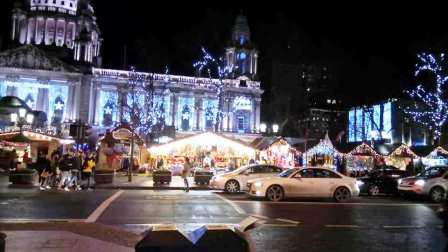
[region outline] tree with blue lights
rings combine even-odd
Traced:
[[[202,75],[205,70],[208,78],[212,78],[212,76],[217,77],[218,81],[215,85],[216,95],[218,100],[218,104],[217,108],[206,108],[206,110],[214,110],[213,113],[215,113],[215,131],[219,131],[221,129],[221,125],[223,116],[224,92],[224,79],[233,73],[233,67],[226,66],[226,65],[222,58],[217,59],[212,56],[203,46],[201,49],[202,56],[201,59],[194,63],[193,66],[196,70],[199,75]]]
[[[440,139],[442,134],[442,130],[446,123],[448,116],[448,101],[445,93],[446,89],[446,83],[448,79],[447,68],[445,67],[446,61],[444,53],[436,55],[425,53],[417,54],[418,60],[416,65],[415,76],[416,77],[420,76],[424,72],[432,74],[435,78],[435,87],[433,90],[422,84],[418,84],[416,88],[405,92],[413,99],[413,105],[405,108],[404,112],[415,121],[427,127],[433,135],[434,140]]]

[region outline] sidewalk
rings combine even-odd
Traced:
[[[128,176],[120,174],[117,174],[114,179],[114,183],[112,184],[97,185],[96,189],[113,189],[136,190],[184,190],[184,183],[183,179],[179,176],[173,176],[170,184],[158,185],[155,186],[153,182],[152,176],[140,174],[137,174],[132,177],[132,182],[128,182]],[[190,190],[210,190],[207,185],[195,185],[193,176],[188,178]]]
[[[142,237],[139,235],[112,227],[99,224],[71,223],[32,223],[28,224],[0,224],[0,230],[7,235],[6,242],[6,251],[16,252],[23,251],[88,251],[94,252],[103,251],[108,251],[129,252],[134,251],[134,246]]]
[[[158,185],[154,186],[152,176],[144,174],[136,174],[132,176],[132,182],[128,182],[128,177],[129,176],[117,173],[114,179],[114,184],[103,184],[95,186],[98,189],[111,189],[134,190],[184,190],[184,183],[183,179],[179,176],[173,176],[170,184]],[[15,188],[23,189],[27,189],[38,188],[38,186],[13,186],[9,183],[9,179],[8,175],[4,174],[0,174],[0,191]],[[188,178],[190,190],[210,190],[207,185],[195,185],[193,176]]]

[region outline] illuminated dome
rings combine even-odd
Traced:
[[[30,0],[30,10],[33,11],[50,11],[64,13],[68,13],[72,15],[76,15],[78,4],[78,0]]]
[[[84,63],[93,64],[100,61],[101,35],[90,0],[16,0],[12,14],[12,39],[19,44],[29,44],[38,46],[51,52],[57,51],[62,57]],[[89,38],[87,40],[81,38]]]

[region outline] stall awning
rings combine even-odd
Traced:
[[[70,144],[75,143],[75,141],[71,139],[63,139],[52,136],[45,135],[40,133],[27,131],[23,131],[22,133],[18,132],[14,132],[0,133],[0,140],[16,143],[21,143],[40,142],[44,142],[57,141],[61,144]]]
[[[418,157],[411,149],[410,147],[404,144],[401,145],[389,154],[390,157],[407,157],[414,158]]]
[[[365,143],[362,143],[356,147],[347,154],[351,155],[366,156],[377,156],[379,155],[372,147]]]
[[[152,154],[159,155],[164,155],[172,153],[174,151],[179,150],[187,146],[202,146],[214,146],[234,149],[238,153],[242,155],[254,156],[255,152],[255,149],[248,145],[238,140],[229,138],[220,134],[209,132],[199,134],[185,137],[186,138],[177,139],[168,143],[161,145],[153,146],[147,150]]]
[[[342,154],[337,150],[335,149],[328,135],[329,134],[326,134],[325,138],[320,141],[317,145],[308,150],[307,150],[306,154],[307,156],[320,155],[337,155]]]
[[[288,139],[288,138],[272,136],[273,137],[261,137],[254,140],[250,145],[253,148],[261,151],[267,149],[276,143],[280,142],[292,146],[295,142],[299,142],[298,141],[294,141],[294,143],[291,143],[291,138]]]

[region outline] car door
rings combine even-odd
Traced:
[[[324,169],[314,169],[314,177],[312,186],[314,187],[313,192],[315,193],[313,193],[315,197],[331,197],[333,194],[337,183],[337,179],[340,178],[338,175],[328,170]]]
[[[239,180],[241,190],[245,190],[245,189],[247,185],[247,181],[254,179],[260,178],[261,172],[262,174],[262,169],[260,165],[253,165],[255,166],[251,166],[246,170],[239,175],[238,176],[238,182]]]
[[[397,180],[403,177],[403,171],[397,170],[386,170],[384,174],[382,185],[380,188],[380,192],[385,193],[395,193],[397,190],[397,184],[398,186]]]
[[[260,178],[272,177],[275,176],[281,172],[282,172],[281,168],[275,166],[263,165],[261,167],[261,173],[259,175]]]
[[[313,169],[303,169],[301,170],[291,177],[291,183],[289,183],[288,188],[290,192],[292,197],[314,197],[313,186],[314,173]]]

